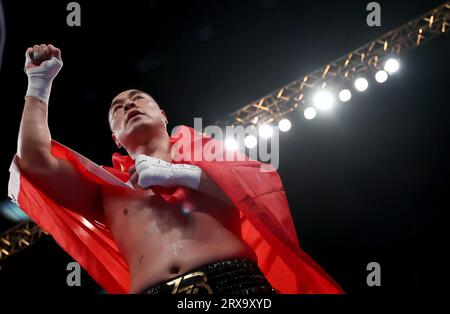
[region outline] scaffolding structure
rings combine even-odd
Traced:
[[[447,32],[449,27],[450,11],[450,2],[446,2],[440,6],[401,26],[325,65],[297,80],[231,113],[227,118],[216,122],[220,127],[241,125],[245,127],[252,125],[269,124],[297,109],[303,104],[308,102],[313,93],[316,89],[328,86],[338,87],[344,85],[348,85],[348,81],[361,75],[374,72],[381,68],[385,60],[427,43],[432,39]]]
[[[37,226],[34,222],[30,221],[26,221],[8,230],[0,235],[0,262],[10,256],[33,244],[39,239],[48,234]]]

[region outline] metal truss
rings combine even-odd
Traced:
[[[449,28],[450,8],[450,2],[448,2],[403,25],[327,64],[297,80],[231,113],[227,119],[218,121],[217,124],[223,127],[240,125],[245,126],[271,123],[297,109],[303,104],[307,103],[311,97],[311,92],[319,88],[324,88],[328,85],[337,88],[344,85],[350,80],[363,74],[371,73],[381,68],[386,59],[400,54],[417,47],[446,32]]]
[[[31,245],[47,233],[40,228],[33,222],[28,221],[20,224],[8,230],[2,234],[0,234],[0,262],[10,256],[14,254]]]

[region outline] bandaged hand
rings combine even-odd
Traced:
[[[36,45],[32,48],[28,48],[26,52],[25,67],[25,71],[28,77],[28,88],[25,96],[33,96],[48,104],[53,79],[54,79],[64,64],[61,59],[61,54],[60,50],[52,45]]]
[[[152,186],[160,186],[167,187],[184,186],[196,190],[199,188],[202,172],[201,168],[193,165],[185,164],[172,164],[160,159],[144,155],[138,155],[135,159],[135,165],[129,169],[131,183],[140,187],[146,189]]]

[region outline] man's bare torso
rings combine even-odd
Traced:
[[[102,191],[105,220],[111,231],[118,247],[129,266],[131,274],[130,293],[136,293],[158,282],[167,280],[201,265],[233,257],[248,257],[256,262],[256,256],[251,248],[245,242],[240,239],[240,219],[238,210],[227,206],[223,203],[205,194],[193,191],[185,202],[173,205],[167,203],[160,197],[150,190],[130,191],[108,187],[104,187]]]

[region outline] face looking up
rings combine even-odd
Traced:
[[[160,109],[158,105],[152,97],[146,93],[135,89],[125,91],[117,95],[113,100],[110,106],[109,113],[109,121],[112,133],[112,137],[118,147],[122,146],[126,148],[133,145],[136,145],[144,141],[148,141],[162,132],[166,132],[167,119],[164,111]]]

